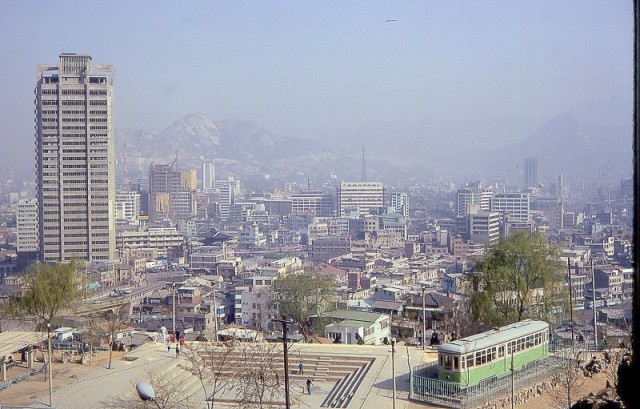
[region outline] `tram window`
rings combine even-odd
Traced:
[[[500,358],[504,356],[505,348],[504,346],[500,346],[499,348],[498,346],[498,358]]]
[[[475,357],[475,364],[476,366],[480,366],[482,363],[481,352],[476,352]]]
[[[473,367],[474,365],[474,355],[472,354],[468,354],[466,358],[467,363],[467,367]]]
[[[491,349],[491,359],[489,360],[495,360],[496,358],[496,348],[494,347],[492,348]]]
[[[443,355],[440,355],[439,358],[440,363],[439,361],[439,363],[442,368],[444,365],[444,360]]]
[[[532,348],[530,347],[534,346],[534,336],[532,335],[527,337],[526,347],[528,348]]]
[[[455,356],[457,357],[453,357],[453,368],[456,370],[460,369],[459,364],[459,357]]]
[[[453,361],[451,356],[449,355],[445,355],[444,358],[444,368],[447,369],[452,369],[452,361]]]
[[[508,354],[511,355],[513,353],[514,343],[515,342],[511,341],[508,344]]]

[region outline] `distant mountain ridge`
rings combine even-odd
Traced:
[[[156,158],[160,160],[172,160],[176,154],[185,161],[185,165],[195,161],[202,161],[206,157],[210,159],[241,159],[250,162],[256,160],[262,161],[277,160],[293,156],[326,153],[330,149],[318,142],[269,132],[248,121],[230,120],[213,121],[201,114],[194,114],[183,117],[162,130],[142,130],[116,129],[116,150],[118,157],[123,157],[125,150],[127,155]]]
[[[171,163],[177,156],[180,168],[199,169],[204,159],[215,160],[221,177],[233,175],[243,179],[258,181],[268,179],[275,183],[290,181],[306,182],[307,177],[315,178],[318,182],[328,180],[333,173],[338,180],[361,180],[361,149],[353,148],[354,143],[366,148],[367,179],[394,183],[440,177],[462,182],[480,178],[488,181],[509,179],[516,187],[522,180],[524,157],[538,157],[541,182],[554,181],[560,173],[568,180],[591,180],[608,176],[612,182],[632,175],[632,145],[631,122],[625,123],[625,114],[619,112],[625,105],[617,97],[609,101],[589,101],[550,119],[532,131],[526,131],[523,122],[514,127],[513,142],[499,146],[483,141],[482,135],[492,132],[490,122],[480,129],[459,127],[463,133],[453,135],[438,147],[417,129],[415,134],[394,131],[394,127],[382,130],[379,134],[362,136],[354,140],[347,138],[338,145],[327,146],[321,142],[270,132],[248,121],[234,120],[212,120],[201,114],[186,115],[162,130],[116,129],[116,153],[120,165],[125,155],[129,158],[128,166],[130,173],[145,177],[150,163]],[[430,130],[426,127],[423,134],[428,135]]]

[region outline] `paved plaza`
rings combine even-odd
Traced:
[[[189,373],[179,367],[184,358],[175,359],[175,351],[168,352],[165,344],[157,343],[142,346],[128,354],[125,359],[114,361],[111,370],[100,367],[86,374],[71,384],[58,388],[54,393],[54,406],[59,409],[85,407],[107,407],[116,397],[127,397],[131,398],[135,396],[135,383],[140,380],[148,380],[150,373],[184,377],[190,377]],[[317,355],[339,362],[341,357],[362,357],[371,358],[371,364],[359,383],[346,408],[374,408],[378,409],[393,408],[392,373],[390,346],[361,346],[341,345],[297,344],[290,351],[290,367],[297,367],[297,357]],[[311,408],[320,408],[336,383],[336,380],[327,380],[312,371],[314,363],[305,361],[305,374],[302,378],[294,372],[291,377],[292,392],[297,398],[297,404],[292,407]],[[396,387],[396,408],[424,408],[424,405],[408,401],[409,391],[409,365],[415,366],[421,363],[435,359],[435,353],[429,351],[425,354],[420,348],[397,346],[395,357]],[[194,396],[204,395],[197,379],[183,382]],[[307,376],[314,381],[314,387],[311,395],[301,393]],[[44,396],[37,400],[43,404],[49,400]],[[232,407],[237,405],[229,401],[226,406]],[[206,407],[203,401],[202,408]]]

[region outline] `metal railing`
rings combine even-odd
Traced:
[[[442,381],[437,379],[438,362],[425,364],[417,367],[411,372],[410,383],[410,399],[434,404],[452,408],[471,408],[483,405],[502,397],[507,396],[511,393],[513,381],[513,389],[517,391],[533,385],[550,377],[567,366],[568,362],[574,360],[561,357],[551,356],[542,360],[529,363],[524,367],[513,374],[513,379],[511,373],[498,377],[491,377],[475,385],[464,387],[456,383]]]

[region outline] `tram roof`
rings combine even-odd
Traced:
[[[510,340],[544,330],[548,330],[549,324],[543,321],[533,320],[528,319],[519,322],[467,337],[459,339],[437,347],[439,352],[455,354],[464,354],[473,351],[504,343]]]

